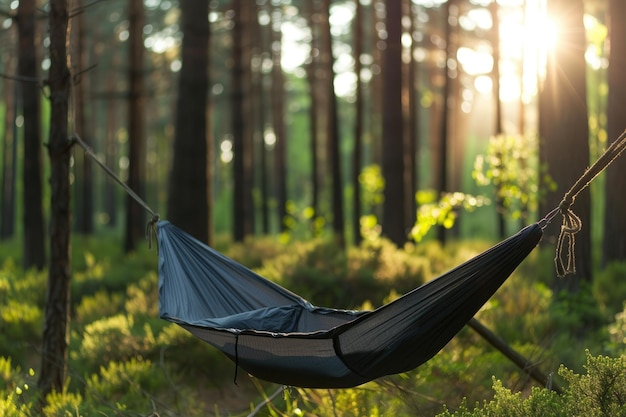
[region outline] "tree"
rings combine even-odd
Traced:
[[[143,6],[143,2],[139,0],[129,0],[129,23],[128,27],[129,35],[128,39],[129,45],[129,68],[128,75],[129,79],[128,114],[129,160],[127,185],[139,196],[143,198],[144,190],[143,176],[145,171],[145,97],[143,62],[144,51],[143,38],[143,31],[145,19]],[[126,195],[126,219],[124,249],[127,253],[134,250],[138,241],[143,235],[145,223],[143,209],[131,196]]]
[[[208,57],[210,34],[208,16],[208,1],[181,2],[181,25],[183,33],[182,62],[178,80],[178,96],[176,104],[176,117],[173,164],[170,175],[167,216],[181,228],[194,236],[201,241],[210,243],[211,205],[209,177],[213,167],[206,152],[213,146],[207,118],[207,99],[209,79],[207,70],[209,66]]]
[[[397,245],[402,247],[407,239],[407,227],[404,214],[405,202],[405,190],[403,114],[402,99],[402,45],[401,41],[402,29],[402,1],[387,0],[386,5],[386,20],[385,24],[388,36],[384,53],[383,92],[383,136],[382,150],[383,162],[383,175],[385,182],[382,227],[383,234]]]
[[[626,17],[626,2],[618,0],[609,0],[609,39],[610,45],[608,75],[608,105],[607,110],[608,136],[610,140],[615,140],[626,128],[623,117],[626,112],[626,84],[623,78],[623,71],[626,66],[626,27],[623,22]],[[626,179],[623,174],[626,170],[626,159],[622,157],[614,161],[612,165],[607,170],[605,188],[605,214],[604,223],[603,256],[602,263],[605,265],[613,261],[626,261],[626,219],[623,215],[626,210],[626,199],[622,192],[626,187]]]
[[[249,37],[251,13],[251,7],[255,4],[242,0],[234,0],[234,19],[232,56],[233,60],[232,75],[232,117],[234,186],[233,205],[233,236],[235,241],[243,241],[245,237],[253,234],[254,230],[253,218],[254,214],[254,209],[252,197],[253,183],[253,152],[251,126],[249,122],[250,110],[250,50]]]
[[[42,353],[42,364],[38,384],[43,398],[52,391],[61,392],[64,387],[69,339],[71,259],[70,250],[70,163],[70,143],[68,139],[68,108],[70,85],[70,73],[67,64],[68,7],[67,0],[51,0],[49,10],[50,55],[50,65],[48,82],[51,102],[50,125],[48,149],[50,162],[51,204],[50,231],[50,256],[44,317]]]
[[[354,127],[354,144],[352,168],[353,200],[352,198],[353,209],[352,228],[353,238],[355,245],[359,245],[362,239],[360,226],[361,208],[361,188],[359,178],[362,164],[364,111],[363,100],[363,90],[361,80],[361,56],[363,53],[363,7],[360,0],[355,0],[355,14],[353,22],[354,28],[354,58],[355,64],[354,71],[356,75],[356,98],[355,100],[356,112]]]
[[[321,7],[322,15],[320,19],[321,27],[321,54],[325,85],[322,90],[326,92],[328,97],[327,118],[327,156],[330,166],[330,174],[332,210],[332,227],[335,238],[342,248],[345,244],[345,222],[343,208],[343,186],[341,166],[339,123],[338,117],[337,98],[334,87],[334,59],[332,47],[332,37],[330,25],[330,0],[324,0]]]
[[[32,267],[43,269],[45,263],[44,228],[44,221],[42,199],[42,160],[40,122],[40,98],[39,87],[35,81],[37,77],[37,65],[35,35],[35,22],[36,0],[26,0],[19,3],[17,18],[19,35],[18,64],[18,73],[31,81],[22,82],[21,88],[22,94],[22,113],[24,120],[24,164],[23,169],[24,191],[23,195],[24,207],[23,223],[24,227],[24,255],[23,263],[26,268]]]
[[[311,169],[311,206],[313,215],[311,217],[313,235],[315,236],[318,230],[316,226],[318,217],[320,216],[320,200],[322,185],[322,181],[320,173],[320,158],[318,150],[320,146],[319,131],[320,112],[318,111],[320,106],[320,97],[318,85],[319,62],[319,26],[316,22],[317,7],[318,1],[304,2],[307,7],[306,13],[307,19],[311,32],[311,50],[310,55],[306,64],[306,74],[308,83],[310,104],[309,109],[310,151]]]
[[[584,55],[586,48],[585,30],[583,23],[583,0],[549,0],[547,4],[548,15],[558,23],[558,36],[557,43],[548,57],[546,75],[540,95],[539,104],[540,161],[547,169],[548,176],[558,185],[557,191],[545,190],[547,195],[539,212],[546,213],[560,204],[563,193],[573,185],[589,164],[589,134],[586,99],[586,66]],[[576,199],[574,208],[583,225],[583,229],[575,235],[575,264],[576,274],[555,282],[555,289],[579,290],[581,280],[591,280],[590,194],[587,188]],[[558,224],[554,224],[545,231],[548,243],[558,232]]]
[[[81,10],[78,14],[73,17],[71,35],[74,48],[72,60],[72,71],[74,75],[73,96],[75,101],[73,108],[75,129],[85,143],[90,143],[92,139],[87,113],[89,109],[87,98],[89,76],[86,72],[88,68],[88,52],[86,47],[87,39],[87,31],[85,19],[85,11]],[[92,161],[90,157],[86,157],[82,152],[74,155],[76,177],[75,181],[76,187],[75,209],[76,217],[75,227],[80,233],[89,234],[93,232],[93,219],[94,206],[92,168]],[[79,0],[79,8],[85,7],[84,0]]]
[[[286,157],[287,149],[287,136],[284,119],[285,84],[283,69],[281,64],[282,56],[282,40],[280,8],[276,3],[272,2],[271,11],[271,21],[270,40],[272,53],[271,92],[272,125],[275,136],[274,159],[274,176],[275,192],[277,204],[279,230],[282,232],[286,230],[287,204],[287,185],[286,181],[287,177]]]
[[[17,90],[19,83],[8,78],[3,81],[4,121],[3,125],[2,158],[2,181],[0,185],[1,208],[0,217],[0,239],[8,239],[14,236],[15,220],[16,170],[17,152],[17,137],[15,124],[17,103]],[[4,67],[8,73],[15,73],[15,64],[14,51],[7,50],[2,56]],[[8,35],[6,41],[7,45],[16,44],[13,40],[15,35],[13,30],[8,30],[4,32]]]

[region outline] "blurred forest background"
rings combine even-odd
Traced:
[[[319,303],[348,308],[372,307],[427,280],[484,247],[483,242],[496,242],[546,215],[602,151],[626,129],[626,84],[620,75],[626,65],[626,3],[619,0],[231,0],[194,1],[146,0],[69,1],[0,0],[0,179],[0,209],[2,330],[7,386],[19,387],[40,351],[50,352],[41,323],[61,322],[60,352],[56,362],[67,360],[84,397],[104,383],[103,366],[137,366],[175,341],[201,357],[201,348],[156,322],[156,256],[145,253],[143,240],[149,215],[70,138],[78,138],[156,212],[201,240]],[[585,360],[584,347],[601,346],[598,353],[620,354],[620,317],[626,295],[626,180],[626,159],[620,158],[572,206],[584,226],[576,236],[574,274],[556,279],[552,260],[560,219],[547,229],[540,254],[529,261],[525,283],[516,281],[482,318],[532,356],[544,356],[548,369],[563,362],[577,370]],[[442,370],[443,359],[424,372],[429,376],[409,389],[399,380],[387,381],[382,392],[401,393],[403,408],[433,412],[444,403],[456,407],[461,397],[484,398],[496,368],[483,369],[487,388],[475,390],[460,368]],[[70,307],[65,320],[44,312],[56,291],[43,295],[47,267],[49,288],[60,288]],[[467,335],[450,348],[451,361],[461,367],[463,354],[494,361],[480,352],[468,353],[477,336]],[[323,393],[303,392],[283,396],[285,411],[298,401],[321,408],[329,399]],[[39,385],[45,393],[65,386],[65,364],[59,368],[61,381],[48,380],[45,355]],[[525,390],[529,381],[503,365],[500,377]],[[66,218],[78,245],[59,238],[59,213]],[[440,384],[414,402],[407,395],[439,377]],[[67,178],[67,208],[56,199],[59,174]],[[98,352],[97,344],[121,343],[120,355]],[[54,40],[55,18],[64,16],[69,28]],[[373,407],[381,399],[356,390],[359,402]],[[109,330],[88,328],[110,314]],[[54,111],[64,93],[67,99],[65,116]],[[66,172],[54,168],[68,151]],[[96,354],[84,346],[91,330]],[[174,362],[173,368],[190,372],[190,364]],[[459,384],[445,389],[443,381],[452,376]],[[20,299],[30,284],[37,294]]]

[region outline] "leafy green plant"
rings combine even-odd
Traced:
[[[502,382],[494,378],[493,387],[494,395],[493,399],[471,408],[466,400],[456,411],[445,410],[437,417],[481,417],[485,416],[535,417],[584,416],[593,417],[626,416],[626,357],[622,356],[614,358],[603,356],[592,356],[587,350],[586,374],[578,374],[562,366],[559,370],[559,375],[567,381],[568,386],[562,396],[545,388],[533,387],[529,395],[524,395],[520,392],[513,392],[503,386]]]
[[[422,240],[433,227],[439,225],[448,229],[452,228],[456,220],[458,210],[461,209],[470,212],[489,203],[489,200],[481,196],[475,196],[459,192],[445,193],[438,197],[434,191],[431,190],[427,191],[419,191],[416,196],[418,207],[416,218],[416,222],[410,233],[411,237],[418,242]]]
[[[490,138],[486,154],[476,156],[472,176],[478,185],[494,187],[497,209],[512,219],[526,219],[530,213],[537,210],[538,202],[541,197],[539,184],[537,148],[538,144],[536,135],[498,135]],[[548,182],[549,188],[555,188],[554,182]]]

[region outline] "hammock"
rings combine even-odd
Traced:
[[[372,311],[355,311],[318,307],[217,252],[166,221],[157,223],[159,250],[159,306],[161,318],[176,323],[224,353],[240,367],[256,377],[285,385],[316,388],[352,387],[383,376],[408,371],[427,361],[446,345],[494,293],[537,244],[542,236],[542,226],[534,224],[443,275],[417,288],[392,302]]]
[[[575,271],[574,250],[575,235],[582,227],[581,220],[570,210],[576,196],[626,148],[626,130],[607,149],[567,192],[561,203],[541,220],[441,276],[417,288],[394,301],[371,311],[354,311],[314,306],[303,298],[268,280],[212,249],[166,221],[159,221],[158,216],[138,196],[95,156],[94,152],[76,135],[72,139],[153,216],[148,229],[156,227],[159,249],[159,308],[161,318],[176,323],[218,349],[235,362],[235,371],[240,367],[259,378],[285,385],[321,388],[353,387],[383,376],[408,371],[427,361],[446,345],[496,291],[539,242],[548,223],[560,212],[563,218],[555,260],[557,274],[561,276]]]

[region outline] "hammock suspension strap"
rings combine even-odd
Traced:
[[[626,131],[624,131],[605,151],[591,167],[589,167],[564,196],[558,207],[549,212],[539,223],[543,230],[559,212],[562,216],[562,221],[561,230],[557,241],[555,258],[554,260],[558,277],[563,277],[568,274],[576,272],[575,265],[575,234],[579,232],[582,228],[582,222],[579,217],[575,214],[571,208],[577,196],[626,149]]]
[[[148,247],[151,248],[152,240],[156,235],[156,224],[159,219],[159,214],[153,211],[143,199],[136,193],[107,166],[101,161],[91,147],[82,140],[79,135],[75,133],[70,140],[71,144],[79,144],[84,150],[86,155],[90,157],[114,180],[126,191],[128,195],[132,198],[139,204],[152,216],[150,221],[148,223],[146,230],[146,238],[148,242]]]

